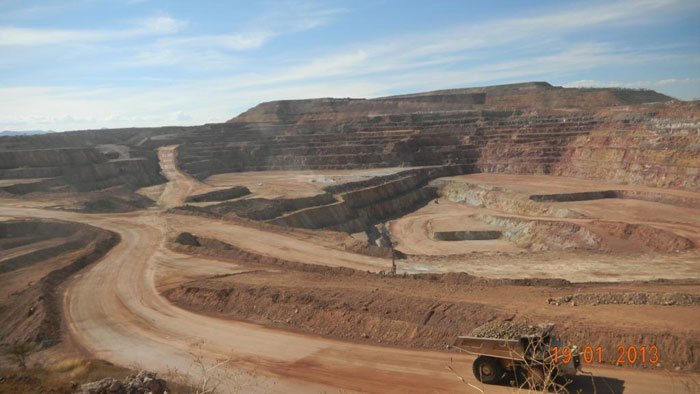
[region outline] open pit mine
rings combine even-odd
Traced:
[[[499,327],[531,327],[553,323],[556,337],[580,350],[590,347],[596,355],[579,354],[581,370],[560,392],[631,393],[699,392],[700,380],[700,101],[684,102],[649,90],[560,88],[544,82],[437,91],[371,99],[315,99],[265,102],[226,122],[199,126],[93,130],[0,138],[0,345],[4,350],[27,344],[26,362],[44,365],[70,359],[129,370],[147,369],[166,380],[175,372],[196,382],[214,373],[221,386],[236,392],[305,393],[327,392],[402,393],[522,392],[507,380],[486,386],[471,372],[478,355],[452,346],[458,336],[496,335]]]

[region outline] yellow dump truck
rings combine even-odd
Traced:
[[[550,381],[568,376],[574,375],[580,370],[581,362],[576,346],[569,346],[554,339],[550,334],[554,326],[549,326],[541,334],[524,336],[517,339],[507,339],[460,336],[454,341],[454,347],[477,356],[473,364],[473,372],[477,380],[484,383],[493,384],[500,383],[507,376],[512,376],[515,381],[519,385],[526,383],[539,387]],[[560,349],[567,349],[568,353],[562,354]]]

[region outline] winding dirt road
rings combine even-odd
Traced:
[[[199,357],[207,364],[230,357],[233,361],[217,371],[224,373],[225,384],[235,386],[246,381],[241,392],[267,392],[290,393],[326,392],[419,393],[472,392],[472,388],[459,381],[446,367],[452,357],[455,368],[472,384],[477,384],[470,375],[472,356],[429,351],[416,351],[349,343],[265,328],[257,325],[215,318],[189,312],[173,306],[156,289],[157,277],[198,275],[204,273],[211,275],[239,271],[240,267],[225,262],[195,258],[175,253],[165,247],[169,219],[163,210],[114,215],[91,215],[39,209],[1,206],[0,217],[50,218],[84,223],[115,231],[121,235],[122,241],[99,262],[73,279],[63,299],[70,334],[75,341],[96,357],[126,366],[140,366],[161,372],[174,369],[197,376],[194,360]],[[670,375],[629,369],[601,367],[593,371],[597,375],[611,378],[597,381],[598,392],[607,392],[605,386],[624,387],[624,393],[665,393],[675,382]],[[181,202],[196,181],[178,172],[172,151],[161,152],[164,173],[170,181],[159,201],[166,207]],[[325,264],[376,266],[372,258],[343,252],[353,257],[346,261],[331,253],[322,259],[327,248],[309,243],[293,250],[311,249],[315,260],[325,260]],[[239,375],[240,371],[255,371],[255,388]],[[486,393],[513,392],[508,387],[489,386]],[[249,233],[250,241],[263,236],[285,237],[284,235]],[[299,245],[299,239],[288,237],[288,246]],[[275,241],[269,241],[261,247],[274,247]],[[246,227],[231,225],[242,234]],[[194,223],[202,231],[206,223]],[[589,380],[581,378],[580,384],[586,386]]]

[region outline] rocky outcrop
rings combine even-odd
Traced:
[[[199,207],[188,206],[188,210],[222,216],[233,213],[238,216],[284,226],[314,229],[324,229],[352,233],[370,231],[373,225],[404,214],[413,210],[437,197],[437,189],[428,185],[429,181],[437,177],[457,174],[464,170],[460,165],[409,170],[386,176],[375,177],[367,180],[326,187],[325,193],[314,196],[290,199],[279,199],[275,200],[256,198],[246,199]]]
[[[663,107],[656,110],[660,113],[624,118],[620,115],[613,121],[607,121],[587,135],[578,136],[568,144],[560,159],[552,168],[552,174],[557,175],[603,179],[611,182],[697,190],[700,186],[700,107],[697,102],[679,105],[688,110],[685,118],[672,118],[662,114]]]
[[[439,180],[435,184],[440,190],[440,195],[452,201],[474,206],[479,206],[508,213],[541,216],[564,217],[582,217],[584,216],[568,209],[546,204],[541,204],[532,200],[528,194],[516,193],[499,187],[465,182],[445,180]]]
[[[240,186],[236,186],[234,187],[220,190],[216,190],[211,192],[195,195],[187,197],[186,202],[200,202],[219,201],[223,201],[233,199],[244,196],[250,194],[250,190],[246,187]]]
[[[10,151],[0,151],[0,169],[8,169],[28,167],[30,168],[43,167],[77,166],[94,164],[108,161],[107,157],[96,150],[91,148],[61,148],[59,149],[22,150]]]
[[[442,241],[453,241],[476,240],[490,240],[499,239],[502,235],[502,231],[492,230],[464,230],[460,231],[430,231],[429,234],[432,239]]]
[[[157,378],[157,373],[145,371],[141,371],[137,374],[128,376],[124,380],[120,381],[114,378],[107,378],[94,382],[83,384],[80,389],[76,394],[163,394],[168,392],[167,384],[165,380]]]
[[[42,192],[60,189],[71,189],[79,191],[88,191],[107,188],[114,186],[123,186],[133,189],[158,183],[164,181],[155,158],[149,158],[141,157],[126,159],[109,160],[107,156],[92,148],[64,148],[36,150],[0,152],[0,179],[48,178],[35,182],[20,182],[1,188],[7,192],[20,195],[35,192]]]
[[[535,251],[539,251],[559,249],[581,249],[611,252],[676,252],[688,250],[694,248],[694,243],[687,238],[666,230],[643,224],[631,224],[622,222],[602,220],[595,220],[583,222],[572,222],[565,220],[529,219],[512,217],[477,214],[473,218],[503,229],[503,235],[518,246]]]
[[[0,224],[0,249],[6,252],[10,257],[0,262],[0,267],[8,265],[2,272],[8,272],[14,269],[28,267],[34,264],[45,264],[50,270],[36,282],[30,284],[25,288],[12,294],[6,302],[0,302],[0,319],[3,323],[0,327],[0,344],[32,342],[44,347],[50,346],[59,342],[62,336],[61,292],[57,288],[70,277],[90,264],[100,259],[119,242],[120,238],[118,234],[83,224],[43,220],[5,221]],[[50,241],[56,237],[56,244],[26,250],[14,249],[44,241]]]
[[[161,175],[155,152],[134,146],[111,144],[106,148],[101,145],[88,146],[90,141],[117,142],[119,136],[128,142],[129,136],[138,132],[125,130],[121,133],[111,130],[96,134],[88,131],[60,133],[27,137],[13,137],[0,139],[0,180],[19,180],[15,183],[4,182],[3,190],[9,193],[20,195],[34,192],[91,191],[116,186],[123,186],[132,190],[141,187],[163,182],[165,178]],[[12,149],[16,147],[40,147],[40,149]],[[120,153],[116,155],[109,154],[111,149],[118,149]],[[57,148],[48,143],[54,141]],[[28,179],[36,179],[30,182],[22,181]],[[80,140],[81,135],[86,138]]]
[[[218,173],[243,171],[369,168],[460,165],[467,172],[549,174],[691,190],[700,189],[700,102],[682,103],[654,91],[619,89],[568,89],[541,82],[429,92],[373,99],[322,99],[279,101],[260,104],[226,123],[187,127],[150,128],[78,132],[28,137],[9,137],[0,139],[0,178],[61,178],[61,182],[81,185],[82,190],[120,184],[140,186],[162,181],[153,152],[160,146],[177,144],[179,167],[199,180]],[[147,163],[120,163],[112,157],[84,149],[91,144],[120,147],[119,158],[145,159]],[[53,190],[57,184],[40,182],[32,186],[13,185],[11,192],[24,193],[33,190]],[[75,180],[60,164],[69,163],[67,168],[78,168]]]

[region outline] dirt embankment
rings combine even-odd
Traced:
[[[544,322],[557,323],[557,335],[574,344],[593,344],[602,346],[607,362],[612,362],[618,344],[655,345],[664,349],[663,367],[700,371],[700,362],[692,350],[700,344],[693,333],[680,329],[674,331],[631,326],[623,321],[611,323],[602,309],[599,320],[586,315],[562,314],[562,308],[548,309],[548,293],[563,296],[577,291],[577,285],[561,280],[528,279],[524,280],[495,280],[480,278],[463,273],[404,275],[395,276],[376,274],[345,268],[319,267],[246,253],[222,242],[187,234],[171,245],[176,251],[227,259],[252,269],[251,271],[196,280],[166,288],[163,294],[176,305],[195,311],[238,320],[245,320],[273,327],[355,341],[385,344],[410,348],[443,349],[457,336],[466,334],[485,323],[502,320],[511,320],[515,323],[529,325]],[[542,304],[543,308],[533,308],[532,304]]]
[[[43,346],[53,345],[60,340],[61,322],[61,296],[57,288],[69,277],[103,256],[119,242],[120,237],[115,233],[82,224],[53,221],[14,221],[2,223],[2,233],[8,237],[3,239],[3,250],[9,254],[17,254],[11,260],[13,270],[5,270],[0,276],[0,284],[14,289],[0,305],[0,314],[3,324],[0,328],[0,344],[5,345],[18,342],[35,342]],[[18,243],[11,240],[21,241],[21,247]],[[5,267],[6,259],[0,266]],[[26,286],[21,285],[28,282]]]
[[[244,186],[235,186],[227,189],[217,190],[201,194],[195,195],[190,196],[186,198],[185,202],[200,202],[223,201],[233,199],[247,195],[251,194],[250,190]]]
[[[555,305],[566,305],[575,306],[590,305],[594,306],[599,305],[613,304],[642,305],[659,305],[672,306],[676,305],[687,306],[700,306],[700,294],[694,294],[679,292],[653,293],[645,292],[621,292],[617,293],[607,292],[600,293],[574,294],[556,298],[550,298],[547,303]]]
[[[644,224],[633,224],[615,221],[595,220],[583,222],[572,222],[564,220],[530,219],[516,217],[475,214],[473,218],[504,229],[503,234],[517,245],[535,251],[541,251],[553,249],[581,249],[611,252],[675,252],[684,251],[694,248],[694,243],[689,239],[669,231]]]
[[[119,213],[130,212],[149,208],[155,205],[155,201],[145,196],[132,192],[124,187],[114,187],[94,192],[77,195],[74,204],[64,207],[65,209],[88,213]]]
[[[567,209],[544,204],[539,204],[535,201],[530,199],[528,195],[515,193],[500,187],[465,182],[446,180],[439,180],[435,183],[440,189],[441,196],[446,198],[451,201],[473,206],[482,207],[512,214],[545,216],[558,217],[580,218],[584,216],[579,213]]]

